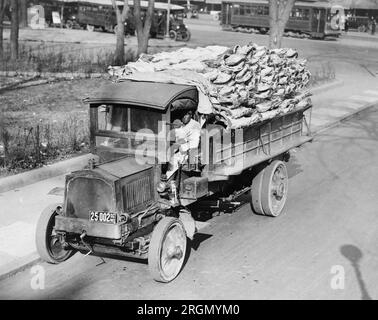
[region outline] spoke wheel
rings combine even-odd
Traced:
[[[184,35],[182,39],[186,42],[190,40],[191,36],[191,34],[189,30],[186,30],[184,33]]]
[[[153,231],[150,243],[148,255],[148,263],[151,274],[156,281],[163,282],[169,282],[176,278],[180,272],[183,265],[186,253],[187,243],[186,233],[183,224],[179,219],[170,217],[165,217],[157,224]]]
[[[67,29],[73,29],[73,22],[70,20],[69,19],[66,23],[66,25],[65,25]]]
[[[261,169],[257,175],[252,179],[251,194],[251,209],[257,214],[275,217],[281,213],[286,202],[288,190],[288,177],[286,165],[283,161],[275,160],[269,165]]]
[[[262,187],[261,201],[264,214],[270,216],[275,217],[279,215],[282,211],[285,204],[287,198],[288,188],[288,175],[286,166],[284,162],[279,160],[275,160],[266,168],[263,176]]]
[[[170,39],[176,41],[177,39],[177,32],[173,30],[171,30],[170,29],[169,34]]]
[[[42,213],[39,219],[37,224],[36,237],[36,243],[37,251],[42,259],[50,263],[57,264],[66,260],[72,256],[76,251],[72,250],[65,250],[62,246],[56,233],[54,228],[55,224],[55,218],[59,213],[62,207],[58,204],[54,204],[47,207]]]

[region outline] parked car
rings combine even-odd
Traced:
[[[369,18],[365,16],[353,16],[348,18],[349,29],[354,29],[359,31],[360,32],[366,32],[370,29],[370,25]]]

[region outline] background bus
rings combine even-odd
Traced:
[[[322,39],[329,36],[338,37],[341,33],[340,23],[335,27],[331,27],[331,20],[333,15],[331,12],[331,4],[324,2],[303,2],[297,1],[292,10],[288,21],[285,30],[295,32],[306,34],[314,38],[318,38]],[[245,1],[235,0],[227,0],[222,2],[221,23],[224,28],[231,28],[244,27],[257,29],[262,33],[266,33],[269,29],[269,6],[268,1],[264,0]],[[340,9],[342,7],[336,6]]]
[[[99,28],[104,31],[116,32],[117,21],[115,13],[110,1],[102,0],[90,0],[88,1],[76,1],[77,5],[77,12],[66,19],[66,25],[68,28],[77,27],[84,28],[90,31],[94,31],[95,28]],[[189,41],[190,34],[183,22],[184,12],[185,8],[180,6],[170,4],[170,34],[173,39]],[[155,2],[154,11],[154,15],[150,32],[151,37],[165,36],[166,32],[166,20],[168,8],[168,3],[163,3]],[[125,25],[125,34],[135,35],[135,24],[133,14],[133,2],[129,1],[130,10]],[[148,5],[148,1],[141,1],[142,15],[142,19],[146,12]],[[123,7],[123,1],[116,1],[121,11]]]

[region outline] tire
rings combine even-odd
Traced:
[[[182,40],[186,42],[190,40],[191,36],[191,34],[189,30],[186,30],[185,36],[182,37]]]
[[[92,25],[87,24],[86,26],[86,30],[90,32],[93,32],[94,30],[94,26]]]
[[[288,190],[288,175],[286,166],[284,162],[280,160],[275,160],[268,166],[264,170],[263,178],[261,186],[261,202],[263,210],[265,215],[273,217],[276,217],[280,215],[286,202]]]
[[[173,30],[171,30],[170,29],[169,34],[170,39],[176,41],[177,39],[177,32]]]
[[[185,229],[182,223],[179,219],[171,217],[166,217],[160,220],[153,230],[148,253],[148,264],[150,272],[154,280],[166,283],[171,281],[177,277],[181,270],[186,256],[187,240]],[[170,238],[170,247],[166,239]]]
[[[265,167],[259,171],[259,173],[252,179],[251,192],[251,208],[253,212],[260,215],[264,215],[264,211],[263,210],[261,197],[262,193],[262,186],[263,176],[265,171]]]
[[[73,23],[71,20],[68,20],[65,25],[67,29],[73,29],[74,24]]]
[[[252,179],[251,194],[251,208],[255,214],[277,217],[281,213],[286,202],[288,190],[288,176],[286,166],[284,162],[280,160],[276,160],[267,166],[261,169],[257,175]]]
[[[54,235],[55,216],[57,216],[61,206],[60,204],[52,204],[45,208],[42,213],[37,223],[36,236],[36,245],[37,251],[41,258],[45,261],[52,264],[57,264],[62,262],[70,258],[76,251],[72,250],[67,250],[63,249],[58,240]],[[51,242],[56,241],[54,244]]]

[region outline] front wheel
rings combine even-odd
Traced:
[[[68,20],[65,25],[67,29],[73,29],[74,25],[74,23],[70,20]]]
[[[171,217],[166,217],[159,221],[153,231],[149,247],[148,256],[148,263],[149,269],[154,279],[159,282],[169,282],[176,278],[180,272],[183,265],[186,253],[187,243],[186,233],[183,224],[179,219]]]
[[[92,25],[87,24],[86,27],[87,31],[92,32],[94,31],[94,26]]]
[[[176,41],[177,39],[177,32],[173,30],[171,30],[170,29],[169,34],[170,39]]]
[[[53,204],[44,209],[39,219],[37,224],[36,235],[36,245],[37,251],[41,258],[45,261],[49,263],[56,264],[60,263],[66,260],[72,256],[76,251],[72,250],[65,250],[62,246],[56,233],[54,228],[55,224],[55,218],[59,213],[62,207],[58,204]]]

